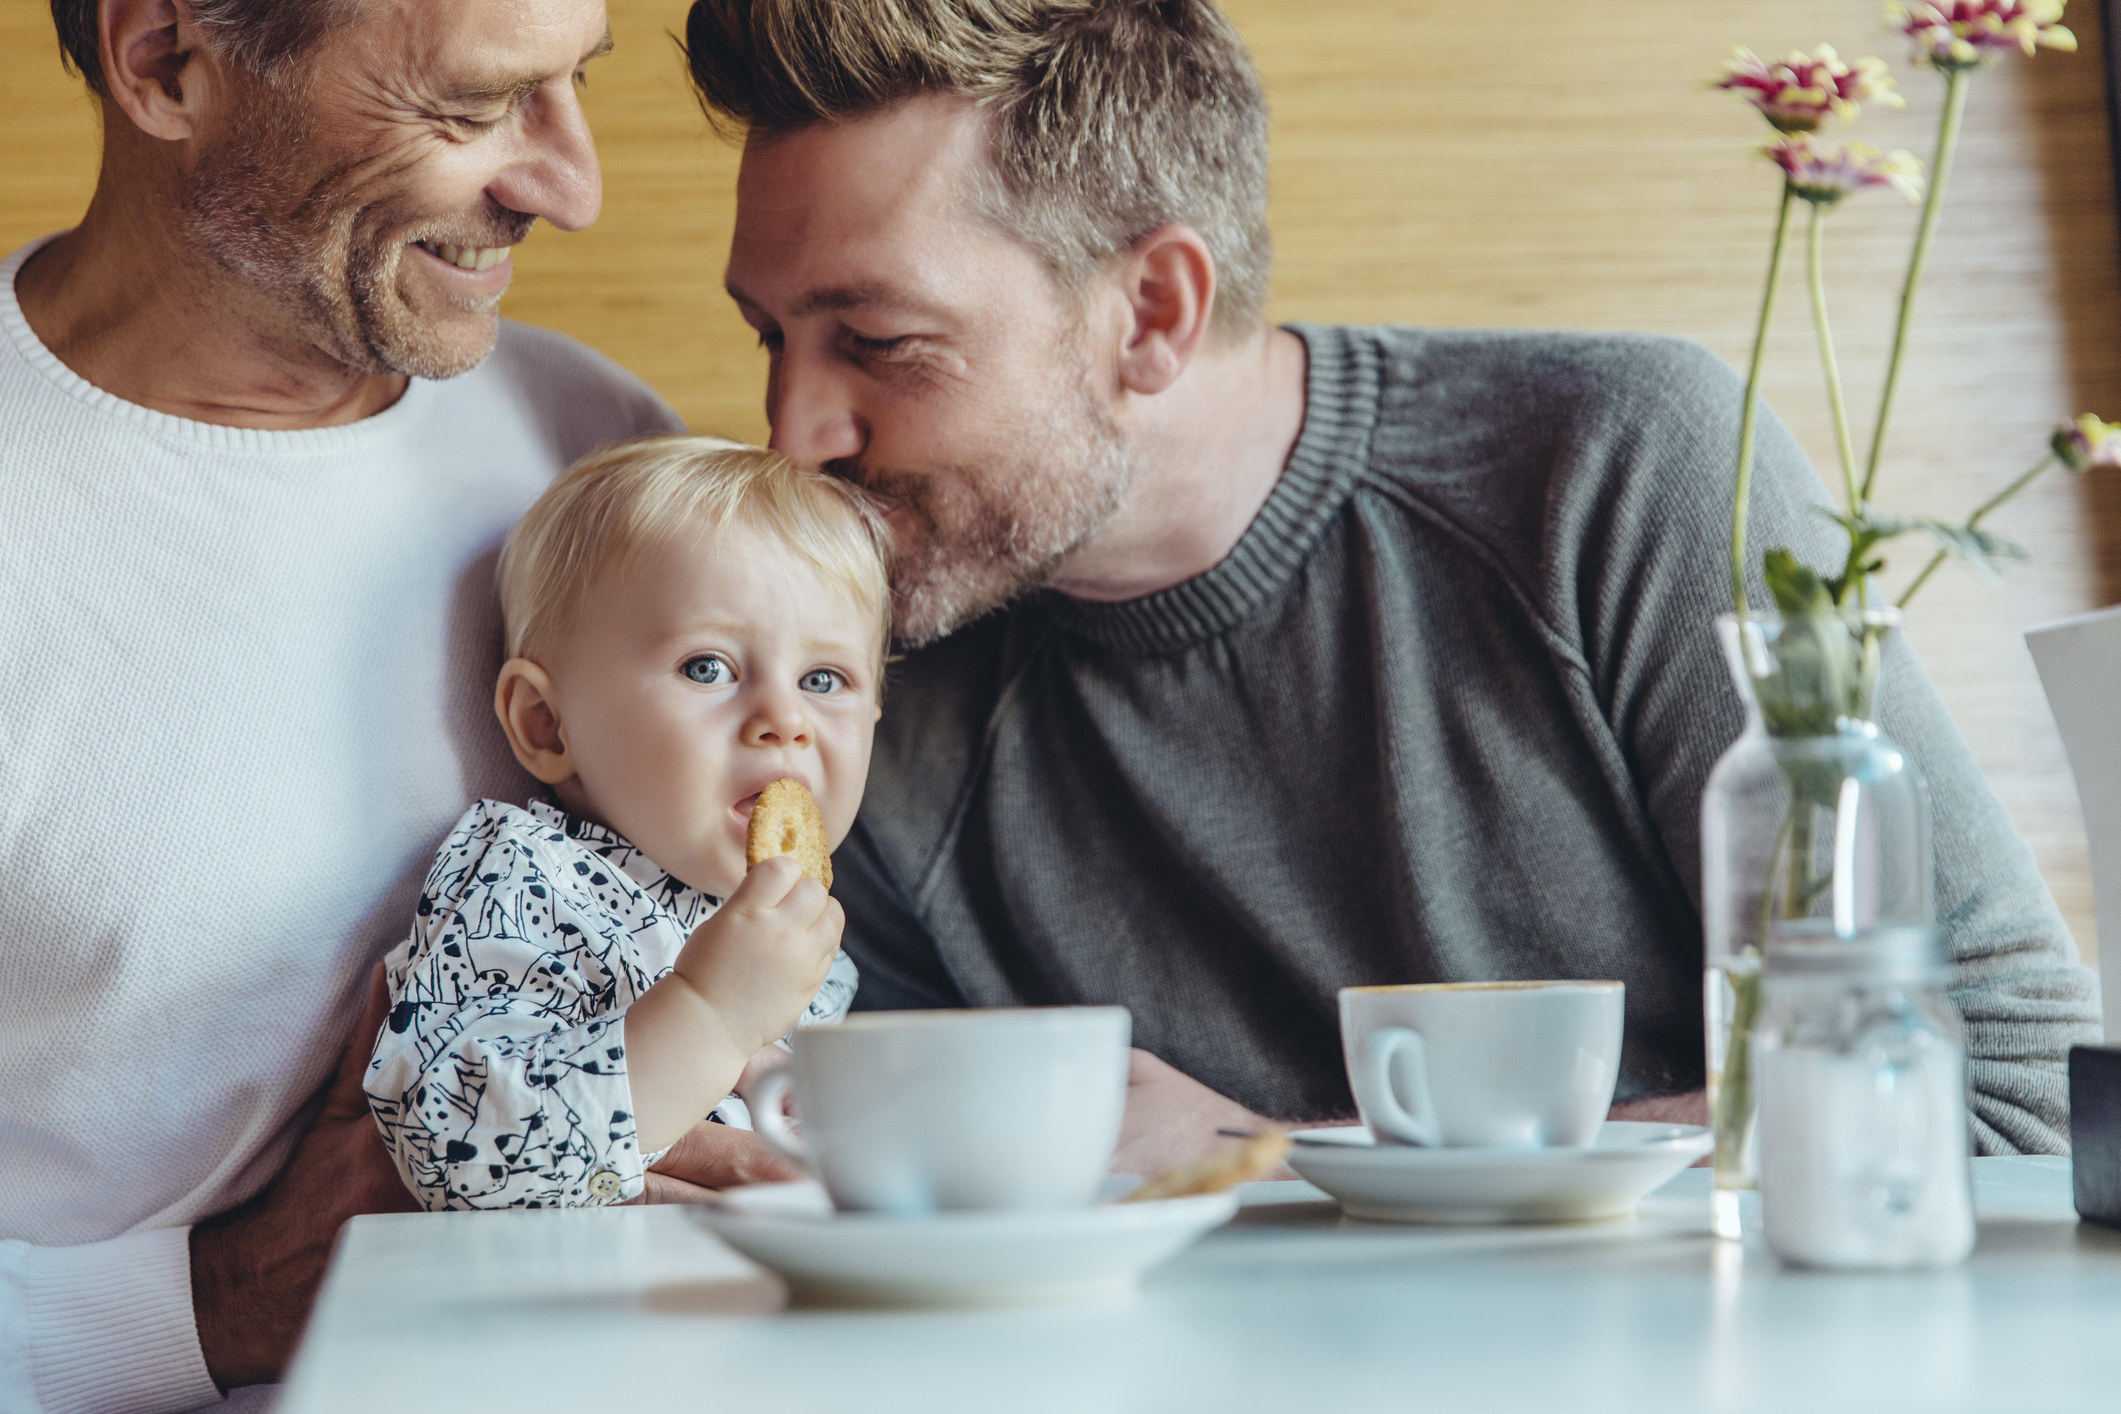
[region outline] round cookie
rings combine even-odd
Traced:
[[[790,854],[796,858],[803,872],[829,890],[833,876],[821,813],[812,795],[800,781],[784,777],[766,786],[759,795],[749,820],[746,849],[747,869],[769,858]]]

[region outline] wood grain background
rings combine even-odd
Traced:
[[[1743,367],[1779,188],[1774,174],[1750,154],[1766,130],[1737,100],[1701,88],[1735,41],[1769,53],[1830,40],[1846,55],[1882,53],[1900,74],[1909,109],[1866,113],[1854,136],[1926,155],[1942,85],[1908,65],[1870,0],[1329,0],[1225,0],[1252,45],[1274,107],[1275,316],[1313,320],[1657,330],[1696,338]],[[1882,488],[1890,508],[1957,516],[2037,457],[2051,424],[2082,409],[2121,418],[2121,301],[2096,7],[2078,0],[2067,15],[2083,51],[2000,63],[1976,78],[1962,151],[1930,269]],[[712,139],[688,97],[670,31],[682,24],[683,0],[614,0],[615,53],[594,69],[587,98],[607,177],[603,219],[578,236],[539,230],[525,246],[506,312],[582,338],[650,380],[695,427],[758,438],[763,358],[718,288],[732,211],[734,152]],[[2074,789],[2020,634],[2027,626],[2121,599],[2121,478],[2085,482],[2056,474],[1991,523],[2037,552],[1998,586],[1949,572],[1928,590],[1909,627],[1974,750],[2039,859],[2088,958],[2094,945],[2088,864]],[[45,7],[36,0],[0,0],[0,250],[75,220],[92,187],[97,139],[94,109],[59,67]],[[1868,426],[1914,211],[1889,193],[1868,193],[1836,214],[1829,238],[1837,327],[1860,442]],[[1823,467],[1832,465],[1826,417],[1801,290],[1786,298],[1772,345],[1768,394]]]

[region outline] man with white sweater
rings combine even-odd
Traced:
[[[498,321],[511,250],[538,218],[575,230],[596,217],[601,179],[576,90],[584,65],[609,46],[603,0],[53,0],[62,47],[100,99],[105,142],[96,196],[79,226],[0,262],[0,992],[0,1411],[153,1411],[189,1408],[279,1375],[342,1220],[405,1201],[357,1088],[373,963],[406,931],[425,861],[468,800],[527,792],[487,707],[500,644],[490,571],[500,537],[561,467],[598,444],[674,426],[669,410],[636,378],[559,336]],[[678,1157],[680,1175],[702,1181],[753,1171],[753,1150],[702,1136]]]

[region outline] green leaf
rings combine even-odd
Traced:
[[[1998,560],[2026,560],[2029,554],[2022,546],[1973,525],[1956,525],[1927,518],[1912,518],[1912,527],[1926,533],[1945,551],[1992,579],[1999,576]]]
[[[1763,558],[1764,578],[1780,612],[1786,622],[1816,613],[1835,614],[1833,600],[1821,578],[1786,549],[1774,549],[1766,552]]]
[[[1849,537],[1851,548],[1848,559],[1853,562],[1863,559],[1875,546],[1904,533],[1913,527],[1894,518],[1878,516],[1867,511],[1855,514],[1845,514],[1826,506],[1814,506],[1814,511],[1840,526]]]
[[[1768,732],[1778,736],[1815,736],[1833,732],[1842,719],[1864,716],[1863,678],[1856,641],[1826,581],[1785,549],[1774,549],[1763,555],[1764,577],[1783,620],[1773,652],[1777,670],[1755,682]]]

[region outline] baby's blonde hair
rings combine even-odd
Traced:
[[[546,490],[507,537],[498,562],[498,585],[509,657],[538,658],[568,629],[596,580],[616,570],[626,570],[685,532],[715,532],[737,523],[770,534],[831,583],[844,588],[878,614],[880,658],[889,637],[889,529],[872,499],[856,487],[822,473],[799,468],[778,452],[712,437],[677,434],[616,444],[580,460]]]

